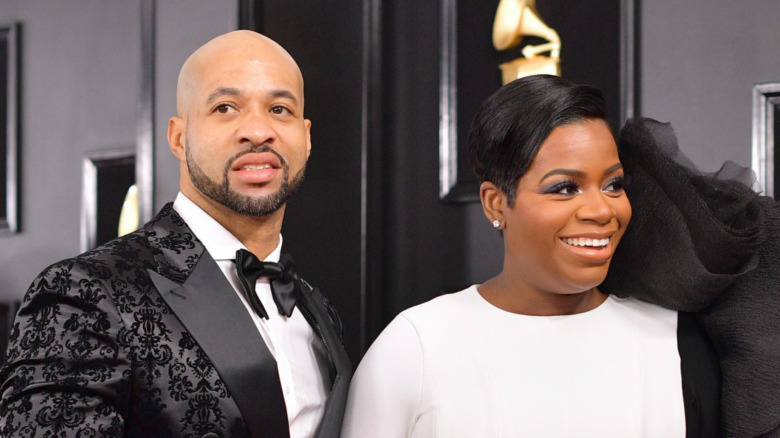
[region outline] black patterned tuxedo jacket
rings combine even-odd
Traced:
[[[169,203],[146,227],[72,259],[64,260],[46,269],[30,286],[14,323],[8,349],[8,361],[0,375],[2,398],[0,405],[0,436],[94,437],[99,436],[150,437],[288,437],[288,422],[276,365],[251,318],[222,271]],[[317,289],[304,291],[297,306],[321,338],[330,354],[332,389],[317,437],[338,437],[352,369],[344,350],[339,317]]]

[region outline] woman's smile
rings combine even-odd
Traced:
[[[582,258],[585,262],[600,263],[605,263],[609,261],[613,254],[614,246],[610,244],[610,237],[601,238],[583,237],[567,237],[560,239],[566,249],[570,251],[576,256]]]

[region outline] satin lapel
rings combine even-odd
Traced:
[[[252,437],[289,437],[289,429],[287,415],[275,360],[262,339],[246,309],[218,266],[209,253],[205,250],[183,285],[179,285],[153,271],[148,271],[155,286],[178,318],[191,334],[212,362],[229,390],[243,416]]]
[[[326,347],[336,372],[320,426],[317,432],[317,438],[323,438],[338,437],[340,433],[349,386],[352,374],[352,366],[344,348],[339,334],[334,329],[323,303],[321,293],[316,288],[310,293],[302,293],[299,303],[306,308],[314,319],[318,327],[312,327],[320,336]]]

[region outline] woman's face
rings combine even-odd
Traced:
[[[520,179],[514,206],[504,208],[504,236],[507,259],[505,268],[516,272],[518,279],[534,291],[567,294],[583,292],[599,285],[606,276],[610,261],[631,217],[631,208],[624,191],[624,176],[613,135],[603,120],[589,119],[556,127],[542,144],[526,174]]]

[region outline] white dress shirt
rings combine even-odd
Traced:
[[[289,318],[279,314],[272,297],[268,277],[258,278],[255,291],[269,316],[267,320],[257,315],[245,297],[237,275],[234,261],[237,249],[247,249],[237,238],[183,194],[179,193],[173,206],[217,263],[251,316],[261,336],[275,358],[287,411],[291,438],[312,437],[320,424],[331,385],[328,369],[329,359],[324,344],[297,308]],[[278,262],[283,241],[280,234],[277,248],[264,260]]]

